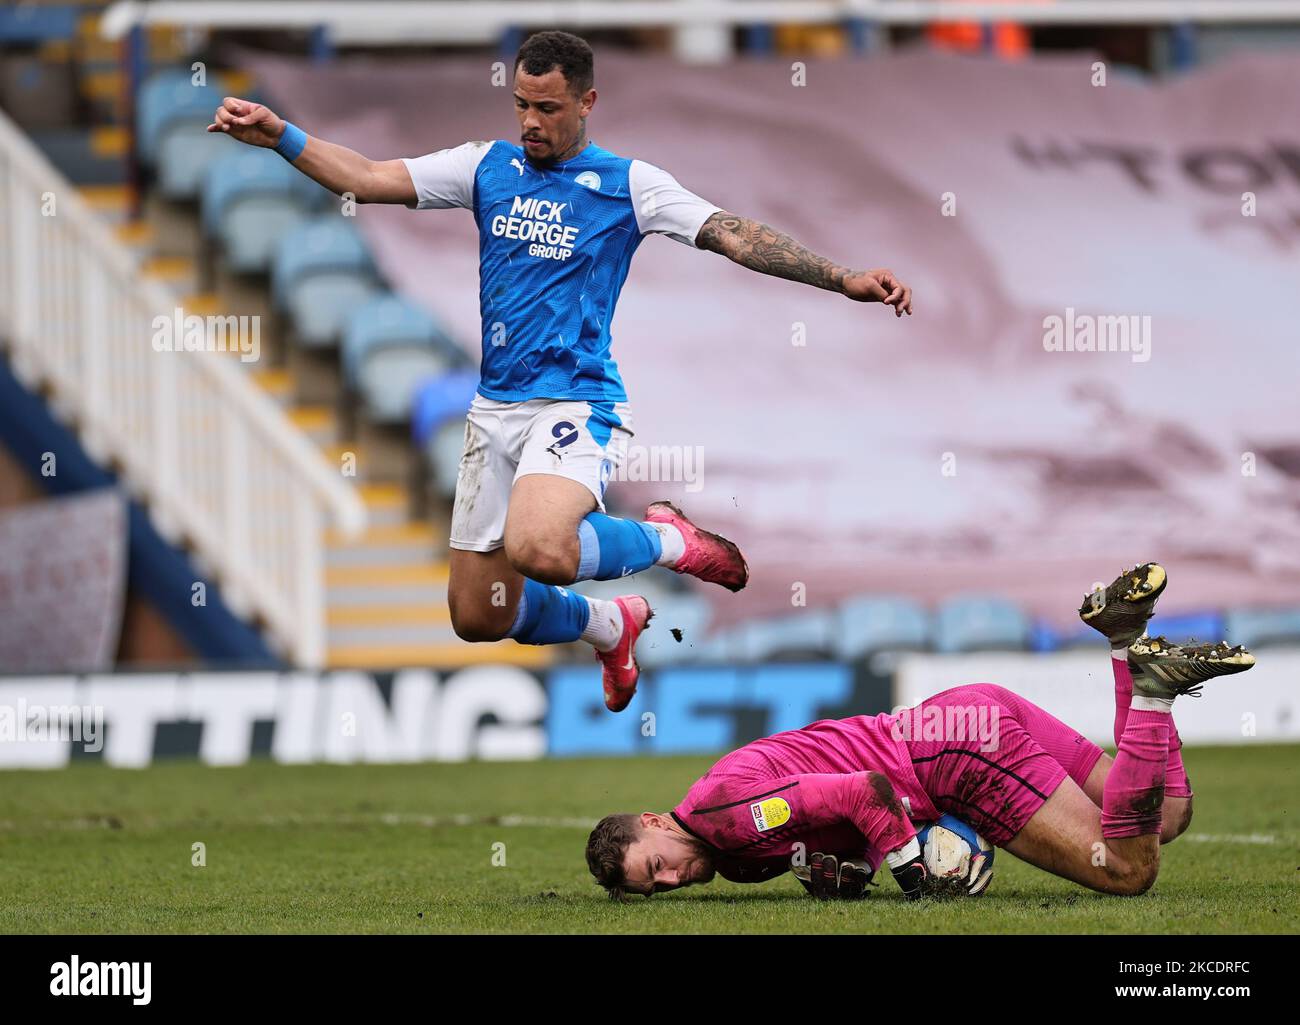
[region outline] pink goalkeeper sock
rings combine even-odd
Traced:
[[[1167,761],[1165,781],[1165,797],[1189,798],[1193,794],[1188,776],[1184,767],[1181,752],[1182,742],[1171,716],[1170,716]]]
[[[1126,648],[1123,655],[1112,654],[1112,667],[1115,680],[1115,713],[1113,731],[1114,738],[1117,748],[1124,732],[1132,701],[1133,681],[1127,660]],[[1165,793],[1167,797],[1192,797],[1192,792],[1181,754],[1181,740],[1171,716],[1169,726],[1169,739],[1166,770]]]
[[[1131,704],[1133,688],[1133,681],[1127,660],[1127,649],[1123,649],[1123,655],[1116,655],[1113,651],[1111,658],[1113,672],[1115,680],[1115,713],[1113,734],[1117,749],[1124,731]]]
[[[1132,837],[1159,833],[1161,829],[1161,813],[1165,787],[1171,717],[1167,712],[1130,709],[1115,760],[1106,778],[1102,803],[1102,833],[1107,838]]]

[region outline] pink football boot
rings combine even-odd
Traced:
[[[748,566],[738,546],[727,539],[698,527],[689,520],[680,509],[666,501],[658,501],[648,507],[645,516],[646,522],[669,524],[679,529],[685,542],[685,553],[669,568],[680,574],[688,574],[704,581],[718,584],[734,592],[744,589],[748,580]]]
[[[653,614],[646,600],[638,595],[617,597],[614,601],[621,611],[623,619],[623,632],[617,645],[609,652],[596,651],[596,656],[603,666],[602,675],[606,706],[612,712],[622,711],[631,701],[635,693],[639,676],[639,666],[633,653],[637,639],[645,629]]]

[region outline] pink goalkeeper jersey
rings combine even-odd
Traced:
[[[887,853],[901,847],[916,834],[911,821],[933,821],[941,816],[917,781],[905,743],[893,736],[894,715],[886,714],[820,721],[801,729],[759,739],[722,758],[692,788],[671,814],[680,826],[713,849],[717,873],[734,882],[761,882],[788,871],[796,843],[802,845],[806,857],[818,852],[865,859],[877,870]],[[892,793],[871,777],[879,772],[892,784]]]

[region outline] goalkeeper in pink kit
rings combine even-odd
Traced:
[[[1103,893],[1137,895],[1151,888],[1159,868],[1159,846],[1184,832],[1191,820],[1192,796],[1171,711],[1175,696],[1196,693],[1207,679],[1248,669],[1255,663],[1249,652],[1222,644],[1180,647],[1145,637],[1145,625],[1168,581],[1164,569],[1152,562],[1135,568],[1086,600],[1079,614],[1110,641],[1116,700],[1114,758],[1049,713],[1001,686],[985,683],[953,688],[899,713],[829,720],[755,741],[720,759],[669,814],[608,815],[593,830],[585,850],[590,871],[612,896],[651,894],[709,881],[717,874],[735,882],[761,882],[793,870],[817,898],[860,899],[883,863],[909,899],[940,891],[926,868],[914,823],[932,823],[947,815],[965,821],[991,843],[1034,865]],[[976,857],[965,888],[976,894],[989,882]]]

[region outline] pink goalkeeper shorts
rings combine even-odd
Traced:
[[[1103,750],[1038,706],[1001,686],[985,683],[958,687],[939,693],[901,714],[903,733],[917,779],[936,807],[968,823],[991,843],[1000,847],[1016,835],[1067,775],[1082,787]]]

